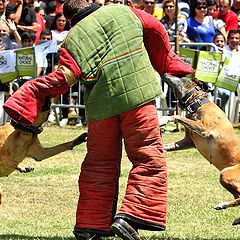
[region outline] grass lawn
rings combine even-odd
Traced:
[[[86,152],[86,147],[84,143],[71,151],[67,151],[56,156],[40,162],[36,162],[31,159],[26,159],[23,165],[31,165],[36,169],[32,172],[27,174],[22,174],[15,172],[6,178],[1,178],[0,183],[0,187],[3,194],[3,203],[0,207],[0,240],[38,240],[58,240],[62,239],[67,240],[74,240],[72,230],[75,223],[75,213],[78,196],[78,188],[77,184],[80,165]],[[220,202],[232,200],[232,196],[219,184],[219,172],[202,157],[195,149],[178,152],[167,153],[167,159],[169,178],[169,201],[167,230],[163,232],[140,231],[143,240],[161,240],[165,239],[178,240],[192,240],[196,239],[209,240],[217,239],[226,240],[240,240],[240,225],[233,227],[231,224],[236,217],[240,217],[240,213],[239,208],[235,208],[219,211],[214,210],[213,207]],[[44,132],[39,136],[44,146],[51,146],[74,138],[86,129],[71,127],[61,128],[53,126],[46,126]],[[119,201],[121,201],[126,185],[128,173],[131,166],[124,152],[120,182],[120,196]],[[165,143],[180,139],[184,134],[183,132],[173,133],[164,132],[163,137]],[[240,130],[236,130],[240,135]],[[118,239],[111,237],[112,240]]]

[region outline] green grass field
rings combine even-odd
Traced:
[[[74,240],[72,230],[75,223],[75,211],[78,198],[78,188],[77,184],[80,165],[86,152],[86,146],[83,144],[70,151],[65,152],[41,162],[36,162],[31,159],[24,160],[24,165],[31,165],[36,169],[32,172],[27,174],[21,174],[17,172],[12,173],[9,177],[0,179],[0,187],[3,194],[3,203],[0,207],[0,240],[38,240],[56,240],[54,239]],[[141,239],[148,240],[166,239],[177,240],[192,240],[196,239],[209,240],[217,239],[226,240],[240,240],[240,225],[233,227],[232,222],[236,217],[240,217],[240,213],[239,208],[235,208],[219,211],[214,210],[213,207],[220,202],[231,200],[232,196],[227,191],[223,189],[219,183],[219,172],[202,157],[195,149],[167,154],[167,159],[169,178],[169,200],[167,230],[163,232],[140,231]],[[51,146],[74,138],[86,129],[73,127],[61,128],[52,126],[48,126],[40,136],[40,138],[44,146]],[[124,193],[129,169],[131,165],[127,159],[125,152],[123,155],[122,170],[120,181],[120,202]],[[170,133],[164,132],[163,137],[165,143],[180,139],[184,134],[183,132],[175,133]],[[240,130],[236,130],[240,135]],[[110,238],[115,240],[118,238]]]

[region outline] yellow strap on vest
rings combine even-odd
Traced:
[[[57,68],[61,70],[62,70],[62,71],[67,83],[70,87],[77,82],[77,80],[74,76],[73,72],[68,68],[65,66],[62,65]]]

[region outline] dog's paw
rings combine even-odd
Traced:
[[[21,173],[26,173],[30,172],[34,170],[34,168],[30,166],[26,167],[18,167],[17,170]]]
[[[214,209],[217,210],[222,210],[227,208],[228,207],[228,203],[226,202],[222,202],[224,203],[221,203],[215,206]]]
[[[72,148],[71,149],[73,149],[73,147],[74,147],[81,144],[82,143],[87,141],[87,133],[86,132],[80,135],[80,136],[73,140],[72,144]]]
[[[161,118],[160,116],[159,123],[160,127],[164,126],[168,123],[170,122],[174,122],[175,120],[176,119],[172,116],[162,116]]]
[[[164,144],[164,151],[167,152],[176,150],[176,145],[174,143],[170,143],[168,144]]]

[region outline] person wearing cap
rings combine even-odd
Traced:
[[[36,126],[36,119],[47,97],[54,97],[65,92],[74,84],[79,81],[86,87],[85,98],[85,105],[88,128],[87,147],[87,154],[82,164],[79,180],[79,198],[76,213],[76,222],[74,228],[74,234],[77,240],[97,240],[115,234],[123,239],[132,240],[141,240],[137,229],[143,229],[151,231],[162,231],[166,229],[167,206],[167,172],[166,161],[155,102],[155,98],[161,94],[161,89],[156,77],[154,69],[161,75],[165,73],[181,76],[192,73],[192,67],[183,62],[171,49],[167,32],[162,24],[154,17],[144,11],[119,4],[115,4],[104,7],[89,4],[86,0],[66,0],[64,4],[64,16],[71,21],[72,27],[61,46],[58,70],[40,78],[27,82],[5,102],[4,109],[11,118],[19,124],[24,125]],[[117,208],[119,188],[119,182],[123,143],[128,157],[133,165],[129,173],[127,187],[121,205]]]

